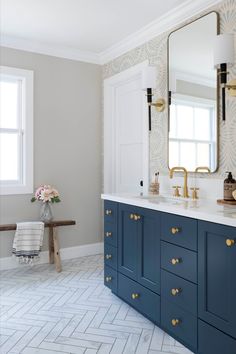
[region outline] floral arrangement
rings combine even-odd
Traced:
[[[49,185],[45,185],[38,187],[34,195],[34,197],[32,197],[31,202],[35,202],[37,200],[42,202],[45,203],[49,202],[53,203],[57,203],[61,201],[59,197],[59,192],[53,187]]]

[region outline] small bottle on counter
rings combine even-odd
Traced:
[[[159,195],[159,186],[160,188],[159,181],[159,172],[156,172],[154,175],[152,182],[151,181],[149,191],[151,194],[158,195]]]
[[[227,201],[234,201],[233,193],[236,189],[236,181],[233,177],[231,172],[225,172],[228,173],[228,177],[224,180],[224,200]]]

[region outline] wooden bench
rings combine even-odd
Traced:
[[[59,243],[57,235],[57,227],[64,226],[74,225],[77,223],[73,220],[58,220],[60,221],[56,221],[46,222],[45,225],[46,228],[49,228],[49,244],[48,242],[49,248],[49,263],[51,264],[55,263],[55,267],[57,272],[61,272],[62,268],[61,267],[61,261],[60,254]],[[7,224],[3,225],[0,225],[0,231],[12,231],[16,230],[16,224]]]

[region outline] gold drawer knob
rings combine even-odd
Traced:
[[[233,239],[226,239],[226,245],[229,247],[233,247],[231,246],[235,245],[235,240]]]
[[[176,295],[180,294],[181,290],[182,289],[174,288],[170,290],[172,291],[171,292],[172,296],[176,296]]]
[[[112,210],[107,209],[105,212],[106,215],[108,216],[112,214]]]
[[[174,227],[171,228],[171,233],[174,235],[180,232],[180,228]]]
[[[171,322],[172,326],[175,327],[180,324],[180,320],[178,319],[172,319]]]
[[[136,214],[134,214],[134,220],[137,221],[141,219],[141,216]]]
[[[111,259],[112,257],[112,255],[110,254],[106,254],[105,257],[107,260]]]
[[[129,216],[131,220],[137,221],[141,219],[141,216],[137,214],[130,214],[130,216]]]
[[[137,293],[132,293],[131,297],[133,298],[131,299],[135,299],[134,300],[139,298],[139,294]]]
[[[112,281],[112,277],[110,276],[106,276],[105,278],[105,282],[107,282],[107,283]]]
[[[112,232],[106,232],[105,235],[107,237],[111,237],[112,236]]]
[[[173,258],[171,261],[172,265],[176,265],[180,263],[181,260],[178,258]]]

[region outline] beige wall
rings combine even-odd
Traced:
[[[17,67],[34,71],[34,183],[35,187],[43,183],[51,184],[58,188],[61,195],[62,202],[53,206],[55,219],[75,219],[78,225],[59,229],[61,247],[69,247],[101,241],[101,203],[100,199],[101,187],[101,106],[101,67],[96,65],[5,48],[1,48],[0,56],[2,65]],[[0,196],[0,223],[10,223],[25,220],[37,220],[39,213],[39,204],[30,202],[31,195]],[[13,232],[0,232],[0,257],[10,256],[13,238]],[[47,237],[45,237],[45,249]]]

